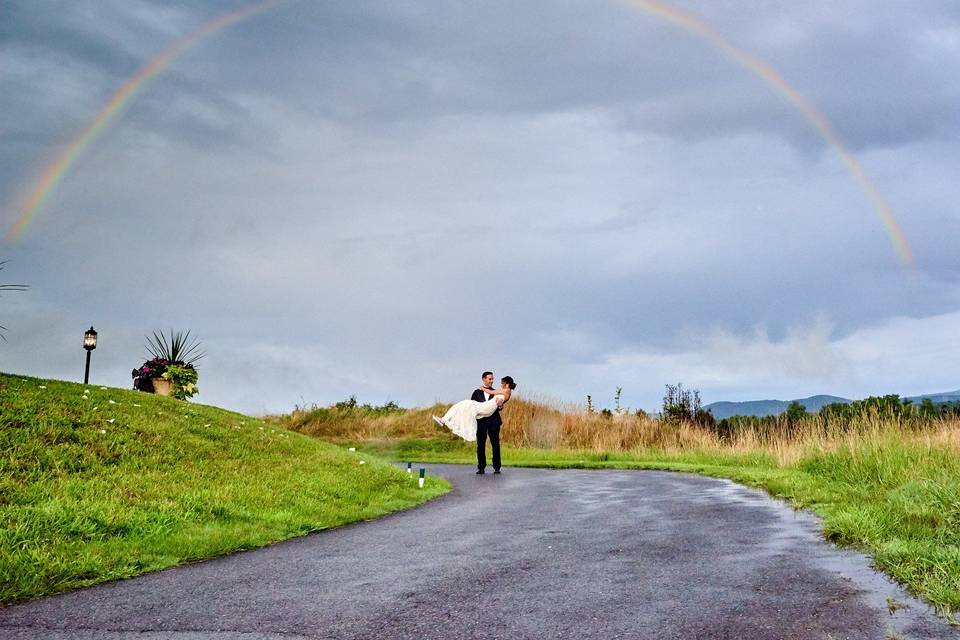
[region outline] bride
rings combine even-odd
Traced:
[[[500,390],[486,389],[480,389],[485,393],[491,395],[490,399],[484,402],[480,402],[468,399],[455,403],[446,413],[443,417],[432,416],[433,420],[438,424],[449,429],[455,434],[467,441],[477,441],[477,419],[491,416],[509,400],[516,385],[511,376],[506,376],[501,379],[502,386]]]

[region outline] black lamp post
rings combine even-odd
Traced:
[[[89,378],[90,362],[92,350],[96,348],[97,344],[97,333],[91,325],[89,330],[85,332],[83,346],[86,351],[86,364],[84,378],[84,384],[88,384]]]

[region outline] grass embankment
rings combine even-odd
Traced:
[[[726,478],[763,489],[800,507],[812,509],[822,518],[826,537],[840,544],[855,546],[873,556],[876,566],[937,607],[948,618],[960,610],[960,421],[899,420],[866,414],[840,429],[813,416],[799,423],[778,422],[772,429],[748,428],[721,435],[689,424],[668,424],[642,417],[626,416],[610,419],[594,414],[515,399],[505,409],[503,462],[509,466],[569,468],[634,468],[676,470]],[[440,431],[429,420],[430,413],[442,413],[444,406],[402,412],[324,409],[298,412],[278,420],[302,432],[337,441],[355,443],[367,451],[401,460],[474,463],[475,447]]]
[[[377,458],[354,453],[249,417],[219,409],[131,391],[0,374],[0,602],[8,603],[203,559],[405,509],[449,490],[444,480],[430,477],[422,491],[406,473]]]

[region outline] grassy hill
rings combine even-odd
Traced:
[[[0,557],[0,602],[8,603],[250,548],[410,507],[449,490],[444,480],[430,477],[422,491],[408,474],[377,458],[354,453],[253,418],[215,408],[127,390],[0,374]]]

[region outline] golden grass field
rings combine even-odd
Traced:
[[[832,451],[890,437],[915,444],[950,448],[960,452],[960,419],[880,416],[876,412],[860,414],[848,425],[831,424],[815,413],[793,424],[782,416],[766,425],[748,425],[723,434],[688,422],[677,423],[629,413],[608,417],[576,405],[550,401],[515,398],[503,409],[502,444],[517,448],[631,453],[657,450],[664,453],[707,452],[748,455],[762,452],[771,455],[780,465],[793,463],[812,452]],[[442,415],[449,405],[438,404],[431,407],[389,412],[327,408],[298,409],[285,416],[272,418],[301,433],[337,442],[355,442],[455,437],[436,426],[430,418],[431,414]]]

